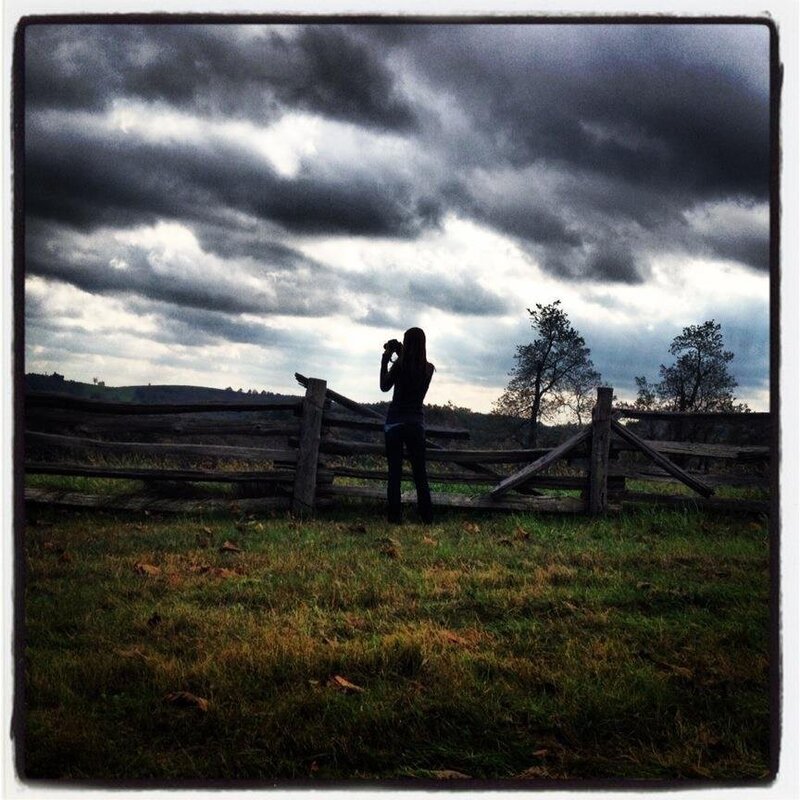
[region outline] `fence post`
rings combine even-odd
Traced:
[[[592,413],[592,439],[589,472],[588,510],[590,514],[596,515],[606,513],[608,506],[608,468],[611,433],[611,414],[613,387],[597,387],[597,401]]]
[[[302,413],[300,427],[294,487],[292,502],[292,513],[299,516],[314,513],[319,448],[324,404],[326,395],[326,381],[310,377],[302,407]]]

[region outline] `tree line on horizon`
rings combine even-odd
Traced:
[[[532,342],[517,346],[508,386],[492,407],[492,412],[523,418],[527,426],[527,446],[537,447],[542,422],[566,410],[581,426],[590,416],[596,388],[601,385],[602,377],[592,362],[590,350],[583,337],[571,323],[559,300],[546,305],[539,304],[527,309],[535,336]],[[725,349],[720,324],[711,319],[700,324],[687,326],[670,343],[669,352],[674,358],[673,364],[659,366],[659,380],[651,382],[644,376],[636,376],[637,398],[630,406],[637,409],[688,412],[751,411],[746,404],[736,400],[733,391],[738,384],[728,367],[735,354]]]

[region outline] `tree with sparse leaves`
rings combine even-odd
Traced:
[[[738,384],[727,368],[734,357],[733,352],[725,350],[720,325],[712,319],[698,325],[691,325],[683,329],[682,333],[674,338],[669,349],[670,354],[676,357],[672,365],[659,365],[660,381],[650,384],[644,375],[635,378],[638,389],[636,407],[644,409],[656,409],[680,412],[698,411],[702,412],[739,411],[749,410],[745,404],[735,402],[733,390]]]
[[[497,413],[528,417],[528,446],[536,447],[540,423],[564,408],[571,410],[580,422],[591,407],[592,392],[602,379],[590,359],[590,351],[583,338],[571,324],[566,313],[557,300],[548,305],[536,304],[535,309],[527,309],[537,336],[532,343],[518,346],[515,357],[516,365],[509,374],[511,379],[506,389],[494,405],[493,410]]]

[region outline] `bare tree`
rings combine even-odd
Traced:
[[[531,325],[538,334],[532,343],[518,346],[515,357],[516,365],[512,370],[507,388],[494,405],[493,410],[499,413],[528,417],[528,445],[535,448],[538,437],[538,430],[541,420],[551,418],[559,409],[568,408],[581,420],[590,407],[591,392],[600,382],[601,378],[590,358],[590,351],[581,335],[574,328],[557,300],[548,305],[536,304],[535,309],[528,309],[531,319]]]

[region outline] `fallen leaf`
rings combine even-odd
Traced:
[[[691,679],[695,676],[691,669],[677,665],[658,659],[647,653],[643,653],[643,656],[657,666],[685,679]]]
[[[210,527],[206,526],[202,526],[201,528],[202,532],[208,535],[212,535],[212,531]]]
[[[511,539],[507,537],[502,537],[502,538],[498,540],[498,544],[500,544],[506,546],[512,546],[513,543]]]
[[[207,712],[209,705],[208,700],[197,696],[187,691],[178,691],[167,694],[164,698],[165,702],[178,707],[193,707],[203,712]]]
[[[329,686],[338,690],[351,693],[361,693],[365,691],[363,688],[354,684],[342,676],[338,675],[333,675],[328,682]]]
[[[228,540],[226,540],[220,548],[220,552],[240,553],[244,551],[234,543]]]
[[[139,574],[155,577],[161,574],[161,568],[157,566],[143,562],[139,562],[134,566],[134,570]]]
[[[533,766],[514,776],[515,778],[520,779],[551,778],[558,777],[547,766]]]
[[[541,750],[537,750],[532,753],[533,756],[539,758],[543,758],[547,756],[549,752],[549,750],[545,749],[539,749]]]
[[[210,571],[215,577],[226,578],[238,577],[238,573],[233,570],[225,568],[214,568]]]
[[[147,626],[154,627],[162,623],[162,619],[161,615],[156,611],[147,621]]]
[[[463,528],[466,532],[473,533],[480,533],[480,527],[477,523],[468,522],[464,524]]]
[[[455,770],[447,769],[435,770],[431,772],[433,777],[439,779],[472,779],[472,776]]]
[[[652,584],[649,582],[641,581],[643,582],[637,582],[636,587],[637,589],[644,590],[648,590],[652,588]]]
[[[438,544],[438,541],[428,536],[423,536],[422,541],[424,543],[428,545],[434,546]]]
[[[518,525],[515,529],[515,535],[517,539],[522,540],[528,540],[530,537],[530,533],[521,526]]]
[[[455,644],[465,646],[469,644],[467,640],[454,632],[449,630],[445,630],[442,634],[444,639]]]
[[[119,656],[125,658],[139,658],[146,661],[147,657],[143,651],[137,646],[136,646],[125,649],[116,649],[114,652]]]

